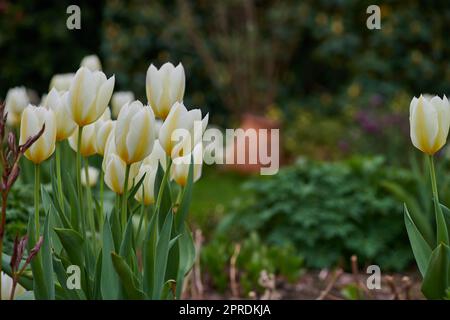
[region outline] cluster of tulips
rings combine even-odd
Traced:
[[[446,143],[450,125],[450,105],[447,97],[421,95],[419,98],[414,97],[410,105],[410,134],[413,145],[426,155],[430,174],[435,213],[436,236],[434,240],[427,237],[426,217],[423,213],[412,210],[405,205],[405,222],[413,253],[420,272],[423,278],[422,291],[427,298],[434,299],[441,299],[450,296],[450,249],[449,244],[450,232],[450,209],[440,203],[434,163],[434,156]]]
[[[180,296],[184,278],[192,265],[195,254],[190,232],[186,224],[193,183],[201,177],[203,150],[202,137],[208,122],[208,114],[203,118],[200,109],[187,110],[183,103],[185,87],[185,73],[182,65],[164,64],[158,70],[153,64],[148,68],[146,80],[147,106],[134,98],[134,94],[127,92],[114,93],[115,76],[108,78],[102,71],[96,56],[85,59],[76,74],[56,75],[51,82],[51,89],[38,107],[30,104],[23,110],[14,106],[23,104],[21,88],[14,89],[7,100],[8,122],[14,124],[20,119],[20,145],[44,129],[43,133],[23,155],[35,165],[35,212],[28,225],[29,248],[33,248],[42,236],[43,242],[39,252],[31,263],[31,274],[21,276],[19,283],[37,299],[156,299]],[[52,169],[51,193],[40,184],[40,165],[55,153]],[[92,195],[91,187],[95,182],[98,172],[88,164],[88,158],[96,154],[102,157],[99,200]],[[75,178],[71,176],[67,163],[61,160],[61,145],[66,139],[75,153]],[[109,210],[104,206],[103,181],[116,195],[115,205]],[[69,271],[74,268],[80,271],[72,277]],[[110,99],[113,106],[113,121],[109,105]],[[3,263],[5,272],[10,273],[7,263]]]

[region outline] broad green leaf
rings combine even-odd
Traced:
[[[183,229],[184,229],[178,242],[179,254],[179,266],[176,284],[176,298],[179,299],[182,292],[184,279],[186,275],[190,270],[194,264],[196,255],[194,242],[191,233],[186,224],[185,224]]]
[[[131,190],[129,190],[128,195],[128,201],[129,201],[133,200],[136,193],[139,189],[143,182],[145,177],[145,174],[144,174],[139,181],[135,184]]]
[[[139,290],[139,284],[137,279],[123,258],[116,254],[112,252],[111,256],[115,269],[118,274],[126,296],[128,299],[137,300],[145,300],[145,294]]]
[[[442,203],[441,206],[445,221],[448,233],[449,233],[449,239],[450,237],[450,209],[444,205]]]
[[[408,209],[405,204],[404,209],[404,218],[408,236],[411,244],[412,250],[420,272],[424,276],[426,272],[428,264],[429,259],[431,255],[431,248],[425,240],[422,235],[417,228],[411,218],[409,214]]]
[[[432,253],[426,273],[423,280],[422,287],[422,291],[425,296],[429,299],[443,299],[446,295],[446,290],[449,285],[449,279],[450,267],[449,263],[450,257],[450,247],[442,243],[437,246]]]
[[[81,235],[76,231],[72,229],[55,228],[55,231],[59,238],[72,264],[78,265],[81,269],[84,265],[84,261],[85,261],[82,249],[84,245],[84,241]]]
[[[42,255],[41,250],[33,257],[30,263],[33,275],[33,288],[36,299],[49,299],[49,294],[43,271],[42,262]],[[29,238],[28,241],[28,253],[35,247],[37,238],[35,224],[34,214],[30,214],[27,233]]]
[[[152,297],[154,278],[154,265],[156,248],[157,238],[157,234],[156,230],[157,226],[156,219],[156,213],[150,219],[143,245],[143,287],[144,291],[148,297]]]
[[[109,219],[105,219],[103,230],[103,238],[102,261],[101,284],[101,291],[103,299],[109,300],[113,300],[118,298],[120,286],[119,285],[119,279],[112,262],[111,255],[115,250],[114,243],[110,226]]]
[[[97,257],[95,270],[94,281],[93,295],[94,299],[98,300],[102,300],[101,287],[101,282],[102,262],[102,250],[100,250]]]
[[[171,233],[173,221],[173,214],[170,209],[167,214],[157,242],[156,249],[154,272],[155,276],[153,290],[153,299],[160,299],[162,296],[162,292],[166,273],[167,263],[169,251],[169,244]]]
[[[67,282],[68,276],[64,267],[60,259],[57,259],[55,256],[53,259],[53,264],[56,276],[60,285],[61,285],[65,293],[66,299],[74,300],[78,300],[83,299],[80,297],[85,297],[83,292],[81,289],[77,290],[77,289],[72,290],[67,288]]]
[[[120,256],[127,258],[128,258],[131,253],[134,249],[133,242],[133,215],[130,215],[129,219],[122,238],[122,241],[119,252]]]

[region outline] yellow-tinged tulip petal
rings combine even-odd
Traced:
[[[28,106],[29,102],[29,98],[27,94],[26,89],[25,87],[16,87],[8,90],[5,100],[5,107],[8,112],[12,112],[16,114],[21,115],[24,109]]]
[[[125,177],[126,164],[117,154],[113,153],[107,153],[105,157],[105,161],[104,180],[108,187],[113,191],[118,194],[123,194],[124,185]],[[133,180],[137,174],[141,164],[142,163],[138,162],[131,165],[129,177],[128,182],[128,189],[131,189],[133,184]]]
[[[131,102],[136,99],[135,98],[134,93],[130,91],[118,91],[120,92],[115,92],[112,96],[111,100],[112,112],[114,118],[117,119],[119,113],[122,107],[126,104]]]
[[[410,107],[410,134],[413,145],[420,150],[425,153],[432,155],[441,149],[446,142],[450,124],[450,106],[446,96],[442,99],[436,96],[431,99],[427,99],[421,95],[418,99],[414,97],[411,102]]]
[[[172,63],[166,63],[158,70],[152,63],[148,69],[146,79],[146,88],[147,98],[156,116],[162,119],[166,118],[175,102],[182,102],[185,89],[185,76],[184,69],[181,63],[179,63],[176,68]]]
[[[22,114],[20,132],[20,144],[24,144],[27,140],[29,138],[37,134],[41,129],[45,122],[45,129],[43,133],[25,153],[25,157],[35,163],[38,164],[49,158],[53,153],[55,149],[56,135],[56,117],[54,112],[43,107],[38,107],[31,105],[29,105]]]
[[[80,152],[82,156],[87,157],[93,155],[97,153],[97,147],[96,124],[94,123],[83,127],[81,143]],[[77,127],[69,138],[69,144],[72,149],[77,153],[78,139],[78,132],[79,128]]]
[[[153,204],[155,201],[154,188],[156,175],[157,171],[157,167],[146,164],[143,163],[140,167],[137,175],[135,179],[136,182],[140,181],[145,173],[145,176],[142,184],[138,191],[136,192],[135,197],[136,200],[147,205]]]
[[[116,153],[128,164],[139,162],[149,155],[153,148],[155,137],[155,119],[152,109],[148,106],[143,106],[141,102],[135,100],[134,102],[124,105],[120,112],[116,123],[115,132]]]
[[[110,120],[103,121],[99,120],[95,122],[96,128],[97,141],[96,142],[96,152],[100,155],[104,155],[105,151],[106,145],[108,138],[115,127],[116,121]]]
[[[93,187],[94,186],[95,186],[98,180],[99,175],[99,171],[97,168],[89,166],[88,169],[88,178],[89,186]],[[85,168],[84,168],[82,169],[81,170],[80,176],[81,178],[81,184],[85,186],[86,186],[86,175]]]
[[[44,100],[44,105],[47,109],[51,109],[55,113],[56,119],[56,141],[61,141],[66,139],[72,134],[76,127],[76,123],[72,121],[68,115],[66,103],[68,92],[59,92],[53,88]]]
[[[66,74],[57,74],[52,77],[50,84],[49,90],[53,89],[54,88],[59,91],[68,91],[70,88],[71,83],[75,75],[74,73],[68,73]]]

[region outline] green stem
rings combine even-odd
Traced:
[[[60,167],[61,161],[61,146],[61,142],[57,142],[56,145],[56,173],[57,177],[58,193],[60,206],[63,213],[64,215],[65,211],[65,207],[63,193],[62,185],[61,172],[61,165]]]
[[[432,189],[434,203],[435,209],[435,213],[437,233],[437,244],[438,246],[441,242],[448,245],[449,241],[448,233],[444,216],[443,215],[442,209],[440,205],[438,192],[436,178],[435,170],[434,161],[433,155],[429,155],[428,160],[430,170],[430,174]]]
[[[85,184],[86,190],[86,199],[88,210],[87,214],[88,216],[89,228],[90,226],[92,236],[94,251],[95,253],[96,233],[95,222],[92,207],[92,198],[91,189],[89,183],[89,166],[88,157],[84,158],[84,169],[86,185]]]
[[[123,229],[124,231],[126,226],[127,220],[127,206],[128,186],[128,182],[129,178],[130,168],[131,165],[127,164],[126,167],[125,172],[125,176],[124,187],[122,197],[121,219],[121,221]]]
[[[82,136],[83,126],[80,126],[78,129],[77,151],[76,154],[76,174],[77,188],[78,194],[79,206],[80,212],[83,212],[82,192],[81,181],[81,151],[80,153],[81,148]]]
[[[103,170],[101,170],[100,175],[100,207],[101,211],[100,213],[99,226],[103,225],[102,224],[104,211],[104,174]]]
[[[170,157],[168,157],[167,162],[166,169],[163,176],[161,183],[159,187],[156,203],[154,208],[155,220],[155,225],[157,226],[156,230],[158,234],[159,222],[160,207],[165,187],[166,186],[172,162]]]
[[[39,217],[40,219],[39,213],[40,193],[40,164],[35,164],[35,178],[34,195],[34,199],[35,219],[36,241],[37,242],[39,238],[40,234],[40,226]]]

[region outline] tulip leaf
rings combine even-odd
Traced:
[[[156,219],[156,214],[153,214],[150,220],[146,235],[144,240],[143,247],[143,283],[143,288],[145,293],[151,298],[153,290],[154,274],[154,265],[156,248],[157,238],[157,234],[156,230],[157,226]]]
[[[450,239],[450,210],[449,208],[442,204],[441,205],[441,206],[445,221],[448,233]]]
[[[76,231],[72,229],[55,228],[54,229],[60,240],[69,258],[71,263],[77,265],[81,268],[84,264],[84,260],[83,250],[81,250],[84,246],[84,241],[81,235]]]
[[[449,285],[449,277],[450,269],[449,271],[450,252],[450,248],[442,243],[437,246],[432,253],[426,273],[423,280],[422,287],[422,291],[425,296],[429,299],[441,299],[445,297],[447,289]]]
[[[11,277],[12,277],[12,273],[10,264],[11,258],[10,256],[3,252],[1,264],[2,262],[2,271]],[[19,279],[19,284],[24,288],[27,290],[33,290],[33,279],[29,277],[25,274],[23,274]]]
[[[101,290],[101,282],[102,262],[102,250],[100,250],[97,257],[96,262],[94,280],[93,296],[95,300],[100,300],[102,299]]]
[[[155,257],[154,273],[156,276],[154,280],[153,293],[153,299],[160,299],[162,295],[162,291],[164,286],[164,281],[166,273],[167,264],[169,252],[169,244],[171,233],[173,221],[173,215],[171,209],[166,215],[166,217],[157,241]]]
[[[426,272],[431,254],[431,249],[430,247],[417,228],[412,220],[407,207],[405,204],[404,209],[404,218],[408,236],[411,244],[412,250],[420,272],[424,276]]]
[[[80,294],[84,295],[82,290],[76,290],[78,289],[71,290],[67,288],[67,275],[66,270],[63,265],[60,259],[57,259],[55,256],[53,259],[53,264],[55,273],[59,283],[64,291],[66,298],[66,299],[75,300],[79,300],[81,299]]]
[[[71,210],[70,211],[70,219],[72,227],[77,231],[80,231],[81,211],[78,200],[77,195],[73,181],[68,173],[67,172],[68,189],[69,201]]]
[[[186,275],[190,270],[194,264],[196,255],[194,242],[190,231],[185,223],[183,230],[184,229],[178,242],[179,254],[179,267],[177,276],[176,287],[176,298],[179,299],[182,292],[184,279]]]
[[[129,219],[122,238],[122,241],[119,252],[120,256],[128,258],[128,257],[131,253],[133,249],[133,215],[130,215]]]
[[[136,277],[131,270],[125,261],[122,257],[112,252],[111,254],[111,258],[116,271],[118,274],[126,296],[128,299],[137,300],[141,300],[145,299],[145,294],[138,289],[139,285]]]
[[[105,219],[103,230],[103,242],[102,259],[101,286],[101,291],[103,299],[109,300],[118,299],[119,287],[120,289],[118,276],[114,268],[113,263],[111,258],[111,254],[115,251],[114,247],[114,243],[110,226],[109,219]]]
[[[50,216],[50,211],[46,217],[44,225],[43,239],[43,243],[41,249],[40,249],[42,256],[43,277],[47,287],[47,295],[48,293],[47,299],[51,300],[55,300],[55,286],[53,274],[53,269],[52,250],[50,242],[50,234],[49,230]]]
[[[32,271],[33,277],[33,289],[36,299],[48,299],[49,295],[46,283],[42,265],[42,255],[41,250],[33,258],[30,263]],[[37,238],[40,236],[36,234],[36,231],[34,214],[30,214],[29,218],[28,229],[27,233],[29,238],[28,239],[28,253],[35,247]]]
[[[139,189],[143,182],[145,177],[145,173],[140,179],[133,187],[128,193],[128,201],[133,200],[135,195]]]

